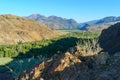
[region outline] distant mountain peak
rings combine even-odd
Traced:
[[[109,17],[105,17],[102,19],[107,18],[118,18],[115,16],[107,16]]]
[[[107,23],[111,22],[120,21],[120,19],[116,18],[118,17],[112,16],[107,16],[109,17],[104,17],[104,18],[99,20],[96,24]]]
[[[42,16],[44,15],[38,14],[32,14],[29,16]]]
[[[90,31],[98,31],[96,32],[101,31],[102,31],[102,30],[107,28],[112,25],[118,22],[120,22],[120,17],[112,16],[107,16],[109,17],[105,17],[101,19],[91,21],[87,22],[81,23],[79,27],[82,27],[79,29],[84,30],[88,29],[86,30]],[[85,25],[88,24],[90,25]],[[86,27],[87,27],[87,28],[86,29]]]

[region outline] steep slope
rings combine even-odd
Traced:
[[[117,23],[119,22],[108,22],[110,23],[105,23],[92,25],[87,26],[86,30],[92,32],[100,32],[105,29],[106,29],[112,25],[116,24]]]
[[[120,51],[120,42],[119,44],[120,38],[120,23],[116,23],[118,24],[115,24],[111,26],[107,29],[103,30],[100,37],[99,38],[99,42],[102,48],[104,48],[104,50],[112,54],[113,54]]]
[[[38,14],[33,14],[25,18],[31,19],[36,21],[45,23],[47,25],[52,29],[76,29],[78,27],[79,23],[78,24],[75,20],[71,19],[67,19],[55,16],[52,16],[46,17],[42,15]]]
[[[9,15],[0,15],[0,44],[12,44],[22,42],[26,42],[33,41],[37,40],[46,39],[50,38],[54,36],[54,33],[45,25],[41,23],[36,22],[32,20],[25,19],[17,16]]]

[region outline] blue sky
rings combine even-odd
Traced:
[[[28,15],[37,13],[42,15],[49,16],[54,15],[66,18],[72,18],[78,21],[78,22],[82,22],[91,20],[98,19],[108,16],[120,16],[120,0],[0,0],[0,14],[12,14],[20,16],[28,16]]]

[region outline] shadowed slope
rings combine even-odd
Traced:
[[[99,41],[98,41],[100,45],[104,50],[105,51],[111,53],[109,54],[113,54],[120,51],[120,41],[119,43],[120,39],[120,23],[118,23],[116,24],[111,26],[107,29],[103,30],[99,38]]]

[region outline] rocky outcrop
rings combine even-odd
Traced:
[[[120,41],[119,43],[120,39],[120,23],[118,23],[116,24],[111,26],[107,29],[103,30],[99,38],[99,41],[98,42],[103,49],[105,51],[110,53],[108,54],[112,54],[120,51]]]
[[[36,22],[32,20],[25,19],[17,16],[9,15],[0,15],[0,44],[15,44],[21,42],[28,42],[37,40],[46,39],[53,37],[55,35],[52,30],[51,30],[45,25],[41,23]]]
[[[72,80],[74,78],[75,80],[75,75],[76,77],[79,73],[80,74],[79,70],[87,70],[87,67],[83,65],[81,66],[80,67],[81,60],[79,59],[75,56],[74,56],[68,52],[64,53],[66,54],[60,54],[59,56],[57,55],[52,58],[48,60],[43,62],[40,64],[35,65],[34,68],[33,68],[22,74],[19,78],[21,80],[26,80],[30,79],[35,80],[40,80],[38,79],[43,80],[41,79],[48,80]]]

